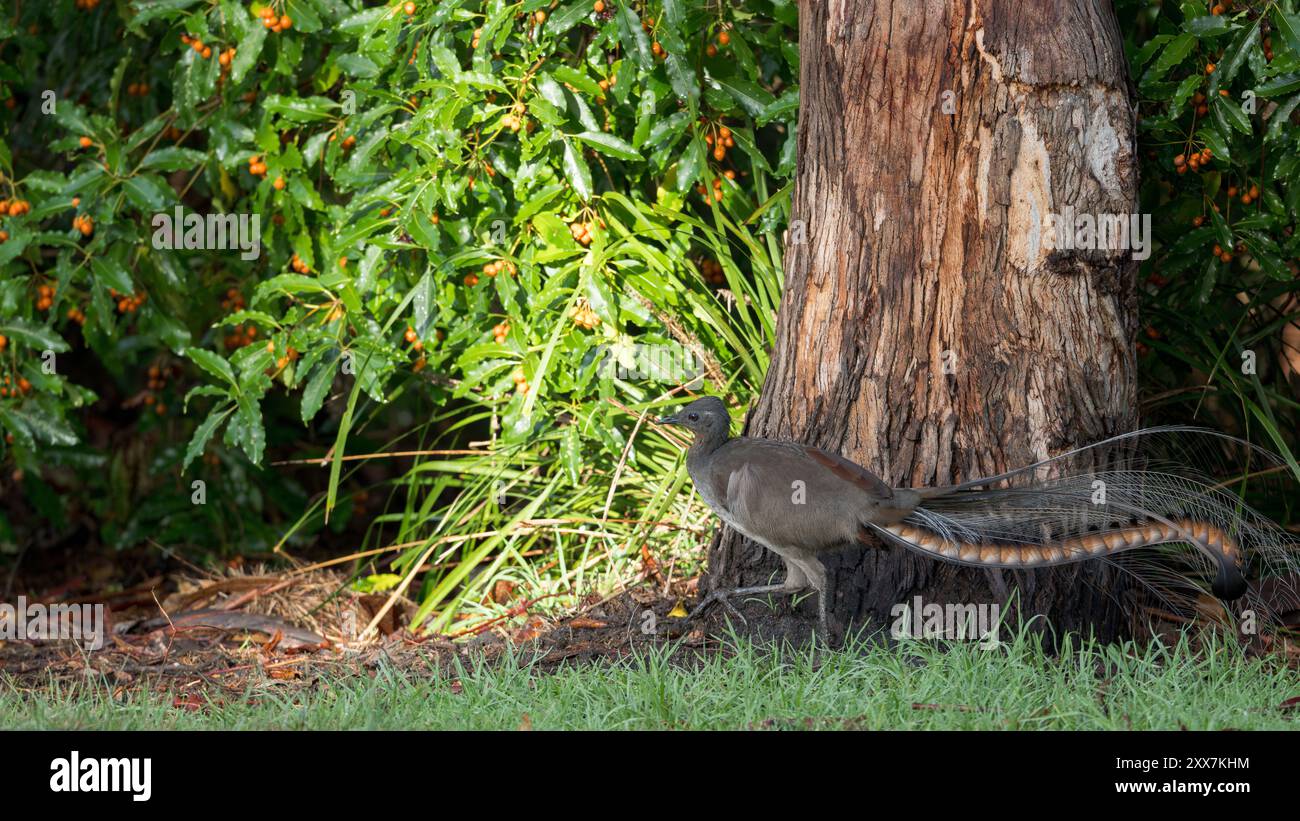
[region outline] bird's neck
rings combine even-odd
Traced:
[[[697,433],[688,451],[688,458],[701,458],[709,455],[728,441],[730,435],[725,431],[709,431]]]

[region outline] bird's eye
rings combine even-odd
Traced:
[[[699,417],[697,413],[690,413],[687,417],[689,421],[698,421]]]

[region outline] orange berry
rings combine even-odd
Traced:
[[[87,136],[82,136],[79,141],[82,148],[88,148],[92,146],[93,142],[91,138]]]
[[[278,23],[282,30],[286,30],[290,28],[292,24],[291,18],[287,15],[282,15],[279,19]]]
[[[409,16],[414,15],[416,8],[416,4],[409,1],[405,3],[403,8],[405,13]]]
[[[536,23],[540,25],[540,24],[544,23],[547,18],[546,11],[538,10],[534,15],[534,19]]]
[[[285,186],[285,182],[282,176],[278,176],[273,183],[273,187],[277,190],[283,190]]]
[[[726,31],[721,31],[718,36],[718,43],[723,46],[727,46],[731,40],[729,33]]]

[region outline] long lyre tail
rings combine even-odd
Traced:
[[[1007,568],[1047,567],[1095,558],[1108,559],[1120,553],[1163,544],[1183,543],[1195,548],[1180,555],[1163,554],[1156,563],[1143,559],[1126,564],[1163,597],[1182,598],[1188,587],[1203,588],[1208,577],[1212,593],[1225,600],[1247,596],[1247,605],[1275,615],[1300,607],[1300,541],[1246,503],[1246,481],[1259,499],[1260,481],[1285,476],[1285,464],[1268,452],[1231,436],[1191,427],[1152,428],[1122,435],[998,475],[972,479],[953,486],[913,489],[920,503],[902,520],[864,519],[860,537],[875,535],[940,560],[976,566]],[[1263,587],[1246,583],[1249,577],[1273,580]]]
[[[1217,525],[1183,519],[1176,521],[1152,521],[1035,544],[1020,544],[990,541],[961,541],[938,533],[922,524],[906,522],[873,527],[891,540],[917,551],[949,562],[977,566],[1008,568],[1050,567],[1089,559],[1110,556],[1133,549],[1178,542],[1190,544],[1215,561],[1219,571],[1211,586],[1215,596],[1229,600],[1239,598],[1247,589],[1244,558],[1238,545]]]

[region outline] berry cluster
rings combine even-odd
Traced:
[[[296,361],[299,357],[299,353],[293,346],[288,346],[284,355],[280,356],[276,361],[276,370],[283,370],[292,362]],[[275,350],[275,342],[268,340],[266,347],[266,351],[273,354]],[[268,372],[269,375],[273,372]]]
[[[348,135],[342,142],[341,147],[345,152],[348,151],[355,146],[356,140],[354,136]],[[337,133],[330,135],[329,141],[334,142],[337,138]]]
[[[706,144],[713,146],[713,156],[716,161],[720,162],[724,160],[728,149],[735,146],[734,138],[730,129],[725,126],[719,126],[716,131],[710,130],[705,133],[705,140]]]
[[[254,176],[265,176],[267,172],[267,166],[258,155],[251,156],[248,161],[249,167],[249,173]]]
[[[600,324],[600,319],[591,308],[585,298],[579,298],[574,306],[570,311],[570,315],[574,324],[589,330],[594,328]]]
[[[1248,188],[1241,192],[1240,202],[1244,205],[1249,205],[1260,197],[1260,191],[1259,186],[1253,184]],[[1231,198],[1238,196],[1239,191],[1238,186],[1229,186],[1226,192],[1228,197]]]
[[[227,349],[232,351],[245,346],[252,344],[258,335],[258,329],[252,324],[241,326],[236,326],[229,335],[225,337],[224,344]]]
[[[237,288],[232,287],[227,290],[224,298],[221,303],[222,308],[227,311],[242,311],[245,307],[245,299]]]
[[[126,91],[129,96],[145,96],[149,93],[150,87],[148,83],[142,82],[133,82],[128,85]]]
[[[721,31],[717,37],[717,45],[710,43],[706,48],[706,56],[713,57],[717,55],[720,47],[726,47],[730,42],[730,34],[726,31]]]
[[[7,213],[11,217],[19,216],[29,213],[31,209],[30,202],[25,200],[17,199],[10,201],[0,199],[0,217]]]
[[[310,267],[301,259],[297,253],[293,253],[291,261],[291,266],[296,273],[303,274],[307,274],[311,272]]]
[[[516,266],[512,263],[505,260],[498,260],[485,264],[482,269],[484,274],[489,277],[494,277],[503,270],[508,272],[511,276],[515,276],[517,272]]]
[[[1212,150],[1207,147],[1200,151],[1192,153],[1190,157],[1183,154],[1176,155],[1173,162],[1178,174],[1185,174],[1189,168],[1193,171],[1199,171],[1202,167],[1209,164],[1213,156]]]
[[[580,221],[576,221],[570,224],[570,230],[573,238],[585,247],[589,246],[593,240],[591,230],[594,224]],[[598,220],[600,228],[604,228],[605,224],[603,220]]]
[[[515,368],[512,374],[512,381],[514,382],[516,391],[522,395],[526,395],[530,392],[531,388],[526,378],[526,376],[522,368]]]
[[[725,279],[723,267],[715,260],[708,258],[703,258],[698,263],[701,271],[706,281],[715,286],[719,286],[725,283]]]
[[[494,326],[492,330],[495,342],[498,344],[504,344],[509,332],[510,326],[508,322],[504,321]]]
[[[148,370],[148,389],[142,400],[144,404],[153,407],[157,415],[163,415],[166,411],[166,406],[156,394],[166,388],[166,380],[169,375],[174,379],[179,377],[181,373],[179,367],[174,365],[165,368],[158,365],[151,365]]]
[[[94,224],[92,218],[87,215],[79,215],[73,218],[72,226],[84,236],[90,236],[94,230]]]
[[[260,17],[264,26],[273,33],[280,33],[292,27],[292,19],[287,15],[277,15],[272,7],[268,6],[263,8],[260,13]]]
[[[204,44],[200,38],[192,38],[185,33],[180,36],[181,42],[188,45],[204,59],[210,59],[212,55],[212,51],[211,47]]]
[[[417,359],[413,364],[413,371],[418,373],[427,365],[427,361],[423,353],[423,344],[414,328],[408,326],[405,331],[404,338],[413,351],[419,355]],[[442,331],[437,331],[437,338],[442,339]]]
[[[723,182],[721,177],[715,177],[712,183],[713,192],[710,194],[708,189],[703,184],[697,185],[697,192],[704,197],[707,204],[711,198],[717,202],[722,202],[724,194],[723,189]],[[735,180],[735,172],[729,169],[723,173],[726,179]]]
[[[42,284],[37,287],[38,297],[35,308],[39,311],[49,311],[53,305],[55,290],[53,286],[46,284]]]
[[[111,297],[116,300],[119,313],[126,314],[138,311],[147,298],[147,294],[143,292],[137,295],[126,295],[120,294],[115,290],[110,288],[109,292]]]
[[[12,381],[10,376],[6,375],[3,379],[3,384],[0,388],[0,398],[12,397],[16,397],[29,394],[32,389],[31,383],[25,377],[18,377],[16,384]],[[11,443],[13,440],[6,440]]]

